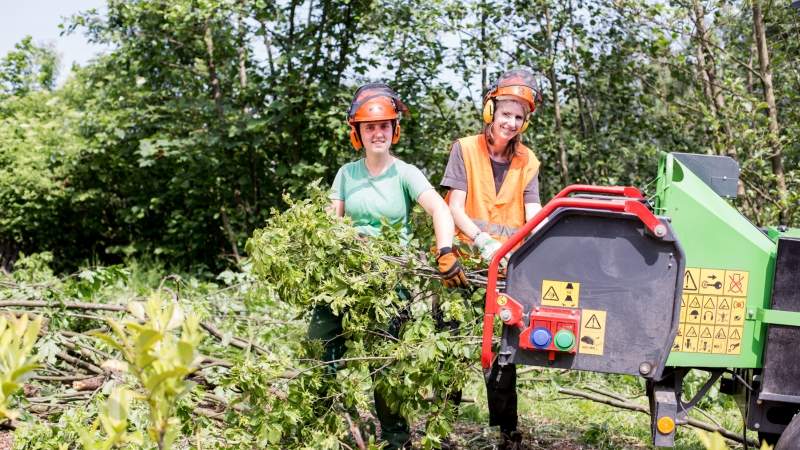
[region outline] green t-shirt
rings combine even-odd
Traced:
[[[420,195],[433,187],[418,168],[397,159],[383,174],[374,177],[369,174],[364,158],[347,164],[340,168],[334,180],[329,199],[344,201],[344,213],[350,217],[358,230],[366,235],[375,236],[380,233],[381,219],[385,217],[390,225],[402,224],[401,239],[405,245],[410,239],[409,215],[414,204]]]

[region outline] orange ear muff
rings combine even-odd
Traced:
[[[483,113],[482,113],[484,124],[488,124],[492,123],[493,119],[494,109],[494,99],[490,98],[484,104]]]
[[[519,133],[521,134],[525,132],[529,125],[530,121],[530,113],[526,118],[521,127]]]
[[[392,144],[396,144],[399,142],[400,136],[400,123],[396,119],[395,123],[393,135],[392,140]]]
[[[358,134],[354,125],[350,123],[350,131],[349,135],[350,141],[355,150],[360,150],[363,146],[363,145]]]

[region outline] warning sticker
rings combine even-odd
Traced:
[[[685,272],[684,279],[683,292],[698,292],[698,286],[697,281],[700,275],[700,270],[695,268],[687,268]]]
[[[682,297],[679,329],[671,351],[734,355],[740,354],[742,341],[747,290],[749,275],[747,271],[700,268],[687,268],[684,277],[684,293]]]
[[[746,295],[748,284],[748,273],[743,271],[726,271],[724,285],[724,293],[733,296],[742,296]]]
[[[580,342],[578,352],[584,354],[599,355],[603,355],[604,349],[605,332],[606,324],[606,311],[583,309],[581,315]]]
[[[704,268],[700,270],[699,292],[703,294],[719,295],[723,293],[724,271],[715,269],[706,269]]]
[[[542,292],[541,305],[546,306],[552,306],[574,308],[579,307],[579,302],[580,282],[542,280]]]

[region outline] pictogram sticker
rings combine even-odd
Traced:
[[[686,321],[687,305],[686,299],[688,295],[684,294],[682,296],[680,312],[680,322],[682,323]]]
[[[735,271],[729,270],[725,272],[724,291],[725,294],[730,295],[742,296],[746,295],[748,284],[748,272],[742,271]]]
[[[719,295],[723,293],[724,277],[724,270],[716,269],[710,269],[702,268],[700,271],[699,290],[701,294]]]
[[[684,279],[683,292],[692,291],[696,292],[698,289],[697,281],[696,281],[699,277],[699,269],[687,268],[685,271]]]
[[[586,325],[585,325],[587,329],[598,329],[596,330],[602,329],[602,326],[599,321],[596,315],[594,314],[593,314],[586,323]]]
[[[604,350],[604,346],[607,312],[600,310],[592,310],[584,309],[581,314],[582,320],[580,332],[580,342],[578,352],[584,354],[599,355],[603,355]]]
[[[572,281],[542,280],[542,291],[541,304],[544,306],[552,306],[574,308],[579,306],[580,283]]]
[[[744,300],[736,300],[732,302],[732,308],[730,314],[730,326],[743,326],[744,322],[745,315]]]
[[[679,329],[671,350],[677,352],[691,352],[717,354],[737,355],[741,353],[747,296],[749,273],[745,271],[707,268],[687,268],[685,272]]]

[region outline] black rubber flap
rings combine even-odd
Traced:
[[[690,170],[720,196],[728,198],[736,198],[738,191],[738,182],[740,170],[738,163],[730,157],[723,156],[683,153],[675,152],[671,155]]]
[[[800,403],[800,365],[797,360],[797,349],[800,344],[800,327],[775,326],[771,324],[768,328],[764,359],[762,390],[758,397],[765,400]],[[780,238],[778,242],[776,265],[772,294],[771,309],[796,312],[800,311],[800,239]]]
[[[565,208],[552,215],[549,222],[517,250],[510,258],[506,293],[523,304],[526,327],[529,322],[528,314],[535,306],[542,306],[543,280],[579,283],[578,307],[582,312],[582,329],[578,338],[579,343],[602,331],[602,354],[582,353],[580,346],[578,354],[556,353],[554,362],[549,361],[547,352],[519,348],[519,328],[504,326],[499,355],[501,364],[511,362],[519,364],[637,375],[659,380],[677,330],[680,311],[681,280],[684,269],[684,255],[667,221],[660,219],[670,230],[663,240],[646,233],[642,223],[632,214]],[[605,322],[592,320],[586,310],[605,311]],[[644,362],[652,368],[647,374],[640,374],[640,367]],[[544,292],[544,298],[553,299],[552,293]]]

